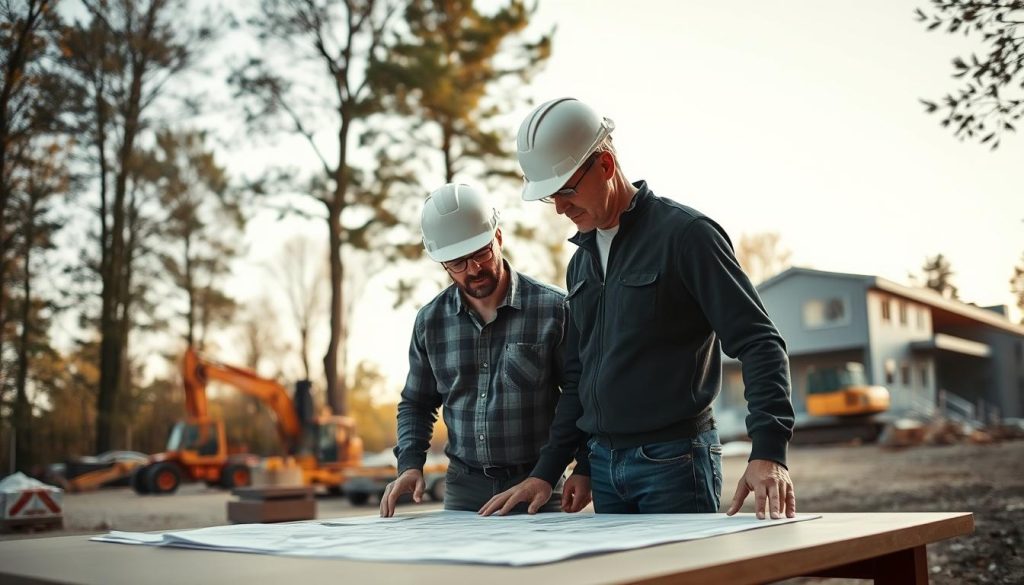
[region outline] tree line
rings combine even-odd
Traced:
[[[330,334],[322,353],[324,400],[336,413],[349,413],[354,405],[372,419],[375,407],[358,389],[371,377],[352,375],[357,391],[351,400],[346,384],[346,341],[351,308],[350,272],[374,273],[383,267],[419,259],[418,203],[435,182],[468,179],[491,185],[517,178],[509,133],[500,116],[523,103],[517,91],[550,57],[552,32],[529,29],[536,6],[523,0],[508,0],[484,13],[470,0],[256,0],[224,6],[197,0],[0,0],[0,300],[0,430],[13,448],[0,454],[4,472],[14,461],[19,470],[67,456],[127,447],[158,451],[183,399],[175,377],[147,375],[147,362],[159,358],[174,362],[184,344],[205,347],[213,334],[231,326],[239,330],[254,368],[272,341],[259,326],[261,308],[243,307],[225,289],[246,225],[256,210],[272,208],[317,218],[326,229],[322,276],[329,293],[316,297],[320,285],[303,274],[280,274],[280,285],[291,290],[285,326],[299,338],[305,373],[309,377],[310,329],[317,305],[325,304]],[[303,141],[312,164],[300,169],[272,165],[253,176],[232,176],[218,156],[220,149],[293,137]],[[398,302],[408,297],[411,283],[396,284]],[[545,250],[559,247],[539,232],[535,238]],[[216,92],[229,96],[229,106],[217,105]]]

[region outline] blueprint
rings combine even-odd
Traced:
[[[391,562],[420,562],[463,563],[520,566],[553,562],[573,557],[715,536],[814,519],[817,515],[799,515],[794,519],[758,520],[753,514],[740,514],[730,517],[720,514],[662,514],[630,515],[557,513],[482,517],[473,512],[440,511],[383,518],[372,516],[280,524],[244,524],[153,534],[114,531],[91,539],[102,542],[293,556]]]

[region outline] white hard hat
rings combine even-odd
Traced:
[[[421,226],[424,246],[427,253],[435,262],[446,262],[464,256],[484,247],[493,239],[497,226],[499,214],[476,189],[463,184],[449,183],[432,192],[426,199],[421,217]]]
[[[611,119],[598,116],[589,106],[573,98],[561,98],[541,104],[529,114],[520,126],[517,139],[518,159],[524,175],[523,199],[527,201],[539,200],[550,195],[562,187],[587,158],[614,129],[614,123]]]

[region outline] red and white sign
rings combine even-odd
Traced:
[[[44,489],[27,489],[17,492],[9,492],[5,494],[4,519],[19,519],[55,518],[62,516],[62,507],[60,501],[60,493]]]

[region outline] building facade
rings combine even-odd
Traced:
[[[791,360],[794,405],[798,414],[806,413],[807,381],[810,370],[856,362],[863,364],[869,383],[889,388],[892,413],[932,416],[938,409],[983,421],[995,417],[1021,417],[1024,413],[1024,326],[1010,322],[1003,308],[983,308],[948,299],[929,289],[909,287],[875,276],[828,272],[804,268],[791,268],[757,286],[769,314],[784,337]],[[723,392],[715,406],[725,419],[736,418],[739,409],[745,410],[740,364],[726,356],[723,368]]]

